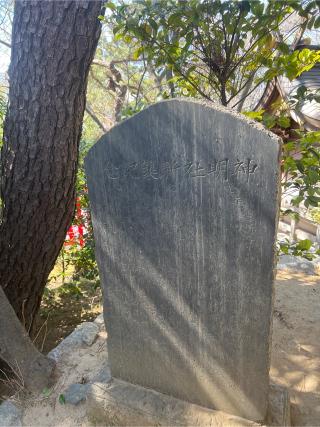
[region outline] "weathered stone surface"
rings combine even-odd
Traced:
[[[114,379],[113,381],[107,384],[103,383],[95,383],[90,385],[87,397],[87,414],[90,421],[97,425],[120,426],[188,426],[241,427],[257,426],[261,424],[219,411],[204,408],[194,404],[179,400],[151,390],[122,381]]]
[[[65,399],[65,402],[74,405],[76,405],[85,400],[87,396],[89,385],[90,384],[84,384],[74,383],[69,386],[63,394]]]
[[[86,345],[91,346],[94,342],[98,335],[100,329],[98,324],[94,322],[85,322],[81,324],[82,328],[82,340]]]
[[[279,259],[277,266],[277,270],[288,270],[292,272],[309,274],[310,275],[318,275],[320,272],[320,266],[319,257],[316,257],[314,260],[310,261],[301,257],[297,257],[289,255],[281,255]]]
[[[7,400],[1,404],[0,407],[0,427],[5,427],[14,426],[18,427],[22,426],[22,410],[15,405],[11,402],[11,401]]]
[[[275,384],[270,385],[269,395],[268,420],[268,425],[273,426],[285,426],[283,427],[291,426],[291,422],[290,399],[288,391],[285,387],[283,387]]]
[[[64,353],[69,353],[73,350],[81,348],[84,344],[88,346],[92,345],[97,337],[99,333],[100,329],[98,324],[94,322],[83,322],[82,324],[78,325],[76,329],[68,336],[56,347],[47,354],[51,358],[57,362]]]
[[[111,381],[112,379],[110,368],[106,359],[105,362],[97,374],[93,379],[91,382],[96,383],[107,383]]]
[[[112,376],[120,378],[205,407],[218,409],[254,420],[262,420],[266,415],[268,395],[269,350],[273,287],[274,245],[278,204],[279,150],[278,139],[245,119],[224,109],[217,109],[191,101],[173,100],[156,104],[112,129],[90,151],[86,160],[86,166],[96,245],[96,254],[105,297],[104,309],[108,339],[108,350]]]
[[[101,313],[94,321],[97,325],[98,323],[99,328],[101,327],[99,326],[104,326],[104,320],[103,313]]]
[[[87,412],[89,419],[97,425],[108,425],[155,426],[215,426],[256,426],[261,425],[252,421],[225,413],[225,412],[212,410],[167,396],[158,392],[115,379],[106,383],[97,382],[89,385],[87,396]],[[267,425],[285,427],[290,426],[290,401],[288,391],[284,388],[277,385],[270,385]]]

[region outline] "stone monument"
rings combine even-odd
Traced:
[[[268,400],[274,265],[279,192],[279,162],[280,146],[278,138],[242,116],[220,107],[187,100],[170,100],[155,104],[110,130],[90,151],[86,159],[86,169],[94,230],[97,260],[103,287],[105,321],[108,334],[108,349],[111,372],[114,377],[205,407],[220,410],[255,421],[265,419]]]

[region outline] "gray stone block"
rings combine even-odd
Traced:
[[[94,322],[98,324],[100,328],[101,325],[104,325],[104,320],[103,313],[102,313],[98,316],[97,317]]]
[[[278,270],[288,270],[294,273],[302,273],[310,275],[315,275],[319,274],[319,261],[318,256],[315,260],[310,261],[301,257],[297,257],[290,255],[281,255],[277,267]]]
[[[82,336],[81,338],[83,342],[84,343],[89,346],[91,346],[94,342],[98,335],[100,329],[98,324],[93,322],[86,322],[82,324]]]
[[[76,405],[85,400],[86,400],[87,395],[89,387],[89,384],[85,384],[73,383],[75,384],[71,384],[63,394],[65,399],[65,402],[74,405]]]
[[[104,364],[99,371],[94,377],[91,382],[94,383],[109,383],[112,379],[111,372],[107,362],[106,360]]]
[[[59,360],[62,354],[70,354],[77,349],[81,348],[84,344],[88,346],[92,345],[99,333],[100,329],[98,324],[93,322],[83,322],[82,324],[78,325],[76,329],[68,336],[56,347],[48,353],[48,356],[57,362]]]
[[[278,212],[280,147],[278,138],[245,118],[220,107],[212,107],[192,101],[172,100],[153,105],[132,118],[113,128],[91,149],[86,159],[86,167],[96,246],[96,253],[104,295],[104,308],[108,338],[108,353],[113,376],[205,407],[221,410],[254,420],[264,419],[267,409],[269,374],[269,354],[275,250],[274,245]]]
[[[0,427],[9,427],[14,426],[18,427],[22,426],[22,410],[16,406],[12,401],[6,400],[0,406]]]
[[[151,390],[115,379],[107,384],[98,382],[90,385],[87,397],[87,413],[90,421],[97,425],[136,426],[216,426],[257,426],[261,424],[222,412],[208,409],[161,394]],[[269,400],[267,420],[267,426],[279,426],[283,427],[290,426],[290,406],[289,395],[286,389],[276,385],[271,385],[269,391]]]
[[[87,398],[87,414],[90,421],[95,425],[120,426],[196,426],[200,427],[204,426],[223,427],[250,427],[261,425],[251,421],[219,411],[212,410],[205,408],[167,396],[158,392],[118,380],[114,379],[110,384],[97,383],[90,385]]]
[[[284,427],[291,426],[290,396],[288,390],[284,387],[274,384],[270,384],[269,396],[268,419],[268,425],[273,426],[279,426]]]

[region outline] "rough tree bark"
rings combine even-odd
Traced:
[[[10,367],[13,373],[17,376],[17,380],[22,388],[26,388],[31,391],[37,392],[41,391],[45,387],[50,384],[51,377],[55,364],[55,362],[41,354],[35,347],[26,332],[26,331],[19,321],[13,309],[8,301],[2,288],[0,286],[0,359],[4,360]]]
[[[17,315],[28,331],[31,327],[40,304],[46,281],[58,255],[73,216],[75,201],[75,183],[80,135],[85,104],[85,97],[89,67],[93,58],[101,28],[98,18],[101,12],[102,1],[52,1],[18,1],[15,5],[13,26],[11,63],[9,71],[10,82],[9,103],[4,129],[4,143],[1,154],[1,197],[3,205],[0,229],[0,283]]]

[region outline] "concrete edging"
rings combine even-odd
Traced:
[[[90,385],[87,397],[87,413],[89,420],[96,425],[121,426],[213,426],[217,427],[228,426],[235,426],[246,427],[261,426],[262,424],[225,413],[225,412],[212,410],[174,398],[140,386],[116,379],[112,379],[109,383],[94,383]],[[268,425],[290,426],[290,405],[288,391],[281,386],[271,385],[270,389]]]

